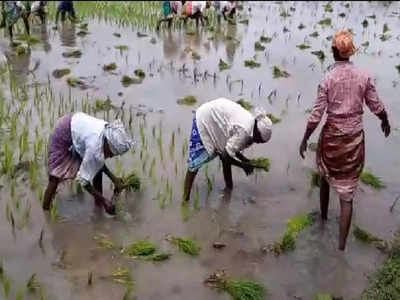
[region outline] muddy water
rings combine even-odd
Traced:
[[[3,216],[0,220],[0,258],[12,281],[13,292],[23,285],[32,273],[36,273],[50,299],[122,299],[125,288],[106,277],[120,265],[129,268],[134,276],[137,299],[230,299],[227,295],[208,288],[201,283],[211,273],[223,267],[233,278],[248,278],[260,281],[268,288],[271,299],[312,299],[317,292],[328,292],[346,299],[358,299],[372,274],[385,258],[381,253],[349,237],[348,248],[344,254],[336,252],[338,204],[336,195],[332,196],[329,225],[322,231],[319,221],[299,237],[296,250],[279,258],[261,253],[260,249],[280,237],[290,217],[318,209],[318,190],[310,191],[309,169],[314,166],[314,153],[308,152],[305,162],[299,158],[298,147],[308,116],[305,111],[312,106],[318,84],[332,60],[327,37],[333,35],[336,29],[346,26],[353,29],[357,45],[369,40],[369,48],[361,47],[354,59],[355,63],[368,69],[377,79],[378,91],[388,109],[394,131],[389,139],[383,138],[377,119],[366,110],[365,117],[367,152],[366,167],[383,178],[386,188],[379,193],[362,184],[356,198],[354,223],[384,238],[390,239],[399,226],[399,207],[390,214],[389,209],[400,190],[397,175],[400,162],[397,149],[400,143],[398,130],[400,107],[397,102],[399,75],[395,67],[399,62],[399,38],[395,30],[400,24],[398,2],[388,6],[373,2],[351,3],[349,9],[341,2],[333,2],[333,13],[325,13],[323,3],[260,3],[245,4],[245,13],[249,15],[249,25],[230,26],[224,23],[216,34],[200,28],[193,37],[182,31],[147,32],[148,37],[138,38],[136,28],[120,28],[101,21],[89,21],[89,35],[77,37],[78,28],[67,23],[57,31],[37,25],[33,27],[33,35],[42,41],[27,55],[18,57],[11,55],[6,38],[0,40],[2,51],[7,54],[11,72],[19,84],[47,83],[49,76],[56,95],[70,93],[64,78],[55,80],[51,74],[55,68],[70,68],[73,76],[82,77],[89,86],[86,90],[72,89],[73,99],[109,97],[117,107],[124,103],[126,122],[131,108],[134,115],[134,134],[138,143],[136,151],[107,163],[119,173],[136,169],[142,180],[141,192],[121,195],[125,213],[116,218],[108,218],[95,208],[92,200],[87,194],[77,195],[68,183],[60,188],[57,197],[60,220],[55,224],[43,213],[37,200],[23,182],[18,184],[20,201],[32,203],[31,220],[25,228],[13,232]],[[193,191],[189,214],[182,213],[180,198],[186,164],[185,146],[191,127],[193,107],[178,106],[176,99],[190,94],[195,95],[200,104],[218,97],[234,99],[245,98],[282,118],[282,122],[274,126],[272,140],[266,145],[257,145],[247,151],[249,156],[268,156],[272,163],[271,172],[247,177],[239,170],[233,170],[235,187],[231,194],[224,193],[221,169],[217,159],[209,164],[208,173],[213,183],[213,190],[208,193],[204,169],[200,172],[196,182],[200,200],[195,204]],[[173,255],[169,261],[160,264],[124,259],[118,252],[98,248],[92,236],[99,233],[107,234],[119,247],[140,239],[148,239]],[[194,259],[178,252],[164,239],[167,234],[191,236],[203,246],[200,256]],[[147,72],[143,83],[125,88],[120,82],[123,75],[132,75],[137,67]],[[262,35],[273,37],[265,51],[255,52],[254,43]],[[273,79],[272,68],[275,64],[291,74],[288,79]],[[4,212],[10,189],[6,182],[2,182],[0,208]],[[84,53],[80,59],[62,57],[62,52],[79,48]],[[392,38],[384,43],[379,39],[384,23],[388,24]],[[262,66],[254,69],[244,68],[244,60],[254,57]],[[119,68],[113,73],[103,72],[102,65],[115,62]],[[218,64],[220,58],[233,66],[227,71],[219,72]],[[327,57],[322,64],[310,51],[323,50]],[[163,202],[167,181],[172,187],[172,199]],[[326,17],[332,17],[332,27],[324,27],[316,23]],[[228,244],[224,250],[214,250],[212,244],[215,240]],[[369,25],[365,30],[361,24],[366,16],[376,14],[376,19],[368,19]],[[105,195],[112,196],[112,186],[105,180]],[[87,287],[87,272],[93,272],[93,286]],[[306,42],[312,47],[304,52],[295,46]],[[43,251],[37,244],[42,229],[44,229]],[[144,128],[147,146],[143,146],[139,126]],[[40,187],[46,186],[45,170],[43,166]],[[189,47],[202,57],[194,62]],[[292,17],[280,18],[281,10],[288,10]],[[126,52],[115,49],[115,45],[128,45]],[[172,131],[175,133],[175,147],[170,147]],[[153,176],[149,176],[153,157],[155,161]],[[162,149],[157,145],[161,127]],[[319,32],[318,39],[308,36],[315,31]],[[28,71],[38,64],[38,68],[33,74]],[[276,88],[276,97],[267,97]],[[213,76],[193,76],[205,72]],[[302,30],[298,29],[300,22],[307,26]],[[337,17],[342,11],[347,15],[343,18]],[[317,133],[310,140],[317,141]],[[47,135],[52,128],[45,128]]]

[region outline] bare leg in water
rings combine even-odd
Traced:
[[[344,251],[346,246],[346,242],[350,227],[351,223],[353,207],[353,205],[352,201],[345,201],[342,199],[340,199],[341,212],[340,217],[340,222],[339,229],[340,227],[339,238],[339,250]]]
[[[320,205],[321,217],[323,222],[327,221],[328,210],[329,204],[330,188],[329,184],[324,177],[321,177],[320,194]]]
[[[43,209],[45,210],[49,210],[51,206],[51,204],[55,196],[57,189],[58,185],[60,182],[61,181],[57,178],[52,176],[49,177],[49,182],[44,195],[43,205]]]
[[[190,199],[190,195],[193,183],[198,171],[192,172],[188,170],[185,177],[184,189],[183,200],[185,201],[189,201]]]

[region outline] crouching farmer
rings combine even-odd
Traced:
[[[122,190],[122,180],[116,177],[105,165],[105,159],[126,153],[134,144],[126,132],[121,121],[117,120],[111,123],[90,116],[81,112],[76,113],[67,115],[58,120],[56,127],[49,141],[49,157],[48,161],[49,173],[49,183],[45,192],[43,204],[43,209],[48,210],[55,195],[59,183],[68,179],[75,179],[94,197],[96,205],[104,207],[105,211],[110,214],[115,214],[115,205],[109,200],[102,195],[102,174],[105,173],[111,180],[114,183],[116,191]]]
[[[272,133],[271,129],[272,123],[265,113],[260,111],[254,116],[238,104],[230,100],[224,98],[220,98],[204,104],[199,107],[193,120],[193,125],[191,133],[189,149],[188,169],[185,180],[183,200],[188,201],[190,198],[190,193],[196,175],[201,166],[218,156],[222,162],[225,183],[227,191],[233,188],[231,165],[242,168],[246,175],[251,175],[255,169],[250,163],[250,161],[240,152],[255,143],[265,143],[269,141]]]

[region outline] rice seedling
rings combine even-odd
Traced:
[[[107,111],[111,109],[114,109],[115,107],[112,103],[110,98],[108,96],[106,100],[98,99],[95,100],[94,106],[93,111],[94,109],[94,113],[96,113],[100,111]]]
[[[71,72],[71,70],[67,68],[63,68],[65,69],[55,69],[52,74],[53,76],[54,77],[58,79],[58,78],[62,78],[62,77],[70,74]]]
[[[11,179],[14,175],[15,166],[14,163],[14,153],[10,148],[9,142],[5,141],[3,143],[3,156],[1,162],[1,168],[2,174],[9,176],[7,177]]]
[[[133,284],[133,280],[130,272],[127,268],[119,267],[114,271],[112,272],[111,276],[115,282],[125,285],[130,286],[134,285]]]
[[[188,96],[184,96],[186,97],[177,100],[177,103],[181,105],[194,105],[197,101],[196,97],[194,96],[190,95]]]
[[[107,236],[103,234],[98,234],[94,236],[93,239],[101,248],[110,249],[114,249],[115,247],[114,243],[110,240],[109,240]]]
[[[30,184],[32,189],[36,189],[36,188],[38,184],[38,178],[39,166],[37,161],[36,160],[32,160],[29,164],[29,174]]]
[[[319,25],[326,26],[331,26],[332,20],[331,22],[331,18],[326,18],[318,22]]]
[[[134,72],[134,74],[138,77],[143,79],[143,77],[144,79],[146,75],[145,72],[141,69],[136,69]]]
[[[273,124],[277,124],[277,123],[281,122],[281,119],[274,116],[274,115],[270,113],[268,114],[267,115],[267,116],[271,121]]]
[[[132,257],[139,256],[146,256],[154,254],[156,250],[156,246],[153,244],[145,240],[143,240],[131,244],[126,247],[122,248],[122,253],[127,255],[128,256]]]
[[[258,40],[256,43],[255,41],[254,47],[255,51],[263,51],[265,50],[265,46],[263,46]]]
[[[226,70],[230,68],[231,66],[221,59],[220,58],[218,66],[220,71]]]
[[[28,137],[29,139],[29,133],[27,128],[24,128],[24,129],[20,136],[19,141],[19,161],[21,161],[24,156],[29,152],[29,142]]]
[[[29,292],[34,293],[40,289],[41,287],[40,283],[38,282],[36,277],[36,273],[33,273],[29,279],[26,286],[27,286],[28,291],[31,291]]]
[[[317,56],[320,61],[324,61],[325,59],[325,53],[321,50],[317,50],[319,51],[313,51],[310,53],[316,56]]]
[[[233,300],[260,300],[264,299],[267,295],[267,291],[265,287],[259,283],[255,281],[247,280],[233,280],[227,276],[224,270],[219,270],[208,277],[205,281],[206,284],[214,288],[222,290],[226,292],[231,296]]]
[[[10,294],[11,282],[10,278],[5,274],[3,273],[2,278],[3,288],[4,296],[5,294],[6,298],[8,298]]]
[[[325,6],[325,12],[330,13],[334,12],[333,11],[332,5],[331,2],[328,2]]]
[[[199,208],[200,198],[199,189],[197,185],[196,185],[194,197],[194,209],[198,210],[197,209]]]
[[[178,247],[179,250],[183,252],[192,256],[197,256],[199,253],[201,248],[200,247],[197,242],[189,238],[183,238],[170,236],[166,239],[169,241],[173,244]]]
[[[255,168],[263,170],[267,172],[269,172],[270,164],[270,162],[268,158],[262,157],[263,158],[258,158],[250,160],[250,164]]]
[[[207,197],[210,194],[213,188],[213,185],[210,177],[209,176],[209,172],[208,165],[206,165],[205,170],[205,175],[207,186]]]
[[[251,69],[260,67],[261,65],[261,64],[253,60],[245,60],[244,63],[245,67],[247,67],[251,68]]]
[[[240,105],[244,108],[244,109],[249,110],[249,111],[253,109],[253,107],[252,103],[242,98],[235,102]]]
[[[273,78],[277,79],[278,78],[288,78],[290,75],[287,71],[283,70],[282,71],[279,67],[275,66],[273,68]]]
[[[310,46],[305,44],[302,44],[295,46],[301,50],[305,50],[310,48]]]
[[[82,52],[79,50],[70,50],[72,51],[67,51],[62,53],[62,56],[68,58],[72,58],[70,57],[76,58],[80,58],[82,56]]]
[[[122,51],[120,52],[128,50],[130,48],[126,45],[118,45],[114,47],[116,49]]]
[[[144,259],[148,261],[159,262],[161,262],[167,260],[171,257],[171,254],[167,253],[156,253],[149,256],[146,256]]]
[[[267,43],[265,44],[270,43],[272,42],[272,38],[267,36],[263,36],[263,35],[261,36],[259,41],[262,43]]]
[[[317,38],[319,35],[320,34],[316,31],[312,33],[311,32],[310,37]]]
[[[121,80],[122,83],[124,87],[126,87],[132,84],[140,84],[144,81],[143,80],[142,78],[130,77],[126,75],[124,75]]]
[[[141,184],[140,178],[137,176],[136,172],[133,171],[123,179],[123,187],[127,189],[127,191],[136,191],[140,190]]]
[[[379,190],[385,188],[385,186],[382,181],[381,178],[376,176],[370,172],[366,171],[362,173],[360,178],[362,183],[363,183],[370,186],[375,189]]]
[[[111,64],[107,64],[103,65],[103,70],[106,71],[113,71],[117,69],[117,67],[116,63],[109,63]]]

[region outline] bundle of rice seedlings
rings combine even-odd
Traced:
[[[122,253],[132,257],[133,256],[147,256],[153,254],[156,250],[156,246],[153,244],[147,241],[143,240],[144,241],[139,241],[131,244],[124,248],[123,247]]]
[[[140,179],[136,174],[135,172],[131,172],[130,174],[123,179],[123,184],[125,188],[129,191],[136,191],[140,190],[141,183]]]
[[[319,25],[326,26],[331,26],[331,18],[326,18],[318,22]]]
[[[252,69],[253,68],[257,68],[261,66],[261,64],[253,60],[245,60],[244,63],[245,67],[248,67]]]
[[[69,75],[71,72],[71,70],[67,68],[63,69],[55,69],[52,74],[55,78],[60,78],[66,75]]]
[[[197,256],[199,253],[201,248],[197,243],[197,242],[189,238],[183,238],[170,236],[169,238],[168,236],[168,240],[178,247],[179,250],[183,252],[193,256]]]
[[[275,66],[273,68],[273,77],[276,78],[288,78],[290,75],[287,71],[283,70],[282,71],[279,67]]]
[[[126,75],[124,75],[121,80],[121,81],[124,86],[128,86],[132,84],[141,84],[143,81],[143,79],[141,78],[130,77]]]
[[[40,284],[36,279],[36,273],[33,273],[29,279],[27,283],[27,289],[31,292],[35,292],[41,288]]]
[[[106,71],[112,71],[117,69],[117,67],[116,63],[109,63],[111,64],[107,64],[103,66],[103,70]]]
[[[111,274],[111,276],[115,282],[129,286],[131,286],[133,285],[133,281],[129,270],[127,268],[123,268],[119,267]]]
[[[192,105],[196,103],[197,101],[196,97],[190,95],[188,96],[183,97],[185,98],[178,99],[177,103],[181,105]]]
[[[259,300],[264,299],[267,295],[267,291],[265,287],[259,283],[255,281],[247,280],[235,280],[231,279],[226,275],[224,270],[220,270],[209,276],[205,281],[209,286],[223,290],[229,294],[234,300]]]
[[[381,178],[376,176],[370,172],[366,172],[368,171],[362,173],[360,178],[363,183],[367,185],[369,185],[373,188],[378,190],[381,189],[385,188],[385,186],[382,181]]]
[[[263,46],[258,40],[256,43],[255,41],[254,47],[255,51],[263,51],[265,50],[265,46]]]
[[[164,261],[170,258],[171,254],[167,253],[156,253],[149,256],[145,257],[145,260],[156,262],[159,262]]]
[[[114,249],[115,247],[114,243],[110,240],[109,240],[107,236],[103,234],[97,234],[99,235],[95,235],[93,238],[97,243],[100,247],[108,249]]]
[[[235,102],[240,105],[245,109],[251,111],[249,110],[253,109],[253,107],[252,103],[242,98],[240,99],[239,100]]]
[[[390,247],[389,246],[387,242],[375,236],[359,227],[360,226],[355,225],[354,228],[353,233],[354,237],[364,243],[372,245],[381,250],[386,250]]]
[[[250,163],[253,167],[264,170],[264,171],[268,172],[270,168],[270,162],[268,158],[264,157],[259,157],[261,158],[258,158],[250,160]]]

